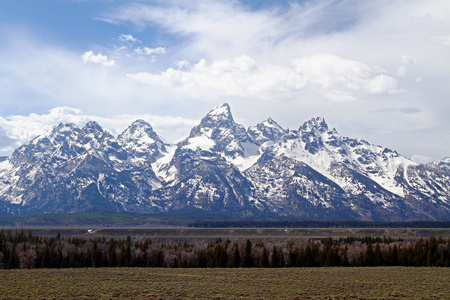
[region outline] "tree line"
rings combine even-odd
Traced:
[[[235,220],[229,220],[225,221],[210,221],[189,223],[186,227],[205,228],[450,228],[450,221],[411,221],[399,222],[365,221],[257,221]]]
[[[128,236],[122,239],[91,238],[73,237],[66,240],[59,235],[55,237],[47,238],[24,233],[23,230],[15,232],[0,230],[0,269],[29,268],[74,268],[97,267],[130,267],[211,268],[247,268],[258,267],[262,268],[303,267],[324,267],[341,266],[348,267],[371,266],[427,266],[450,267],[450,239],[431,237],[427,239],[408,240],[374,236],[313,239],[280,241],[266,240],[253,242],[249,239],[237,241],[217,239],[213,241],[198,240],[179,242],[172,241],[154,242],[150,239],[133,240]]]

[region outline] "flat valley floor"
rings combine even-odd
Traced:
[[[44,269],[21,270],[0,270],[0,299],[450,299],[450,268],[379,267],[365,268],[291,268],[275,269],[271,268],[261,269],[174,269],[134,268]]]

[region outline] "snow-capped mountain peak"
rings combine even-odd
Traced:
[[[223,103],[219,105],[218,105],[207,114],[206,117],[218,120],[221,119],[233,119],[231,112],[230,105],[229,107],[228,103]]]
[[[274,143],[278,141],[285,136],[289,131],[283,128],[276,122],[272,118],[268,118],[267,120],[260,123],[255,126],[250,126],[248,130],[248,134],[252,141],[261,146],[262,148],[266,148],[270,146]]]
[[[324,118],[322,117],[315,117],[317,118],[313,118],[306,122],[300,127],[299,131],[306,132],[318,132],[322,133],[328,131],[328,126]]]
[[[166,152],[166,145],[153,129],[150,124],[142,120],[136,120],[118,136],[117,141],[124,149],[138,159],[143,163],[148,162],[153,163]]]
[[[217,130],[224,129],[233,129],[237,125],[234,121],[230,108],[228,104],[224,103],[216,107],[212,110],[204,117],[202,119],[199,125],[193,128],[191,131],[190,137],[206,134],[213,138],[213,133],[218,134]]]
[[[235,158],[238,156],[245,156],[245,148],[242,143],[245,143],[249,141],[247,133],[243,125],[235,123],[229,105],[225,103],[218,106],[209,112],[200,122],[200,124],[192,129],[189,137],[180,143],[186,149],[214,152],[221,153],[222,156],[229,158]]]
[[[86,135],[94,137],[99,138],[105,133],[102,127],[95,121],[90,121],[82,128],[81,133],[82,135]]]
[[[304,148],[312,154],[314,154],[321,150],[324,146],[324,138],[328,139],[330,137],[324,135],[328,130],[328,126],[323,117],[318,117],[310,120],[306,122],[300,127],[298,131],[302,141],[304,144]]]

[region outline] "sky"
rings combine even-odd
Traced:
[[[192,1],[170,0],[127,1],[123,0],[16,0],[0,2],[0,155],[10,155],[17,147],[59,123],[74,123],[81,127],[92,119],[116,136],[137,119],[143,119],[150,123],[157,133],[169,142],[184,138],[206,113],[221,103],[230,104],[235,121],[247,127],[271,118],[285,128],[296,129],[311,118],[321,116],[343,136],[364,139],[371,143],[392,149],[409,158],[424,163],[450,156],[450,1],[443,0],[311,1],[218,0]]]

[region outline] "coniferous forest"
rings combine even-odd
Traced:
[[[122,239],[91,238],[87,239],[79,237],[65,238],[58,235],[51,238],[39,237],[23,231],[0,230],[0,269],[63,268],[109,267],[198,268],[245,268],[319,267],[346,266],[350,267],[369,266],[423,266],[450,267],[450,239],[431,237],[427,239],[395,239],[388,237],[363,236],[334,239],[330,238],[280,241],[267,240],[254,242],[250,240],[236,241],[218,239],[211,241],[198,240],[179,242],[172,241],[154,242],[150,239],[133,240],[129,237]]]

